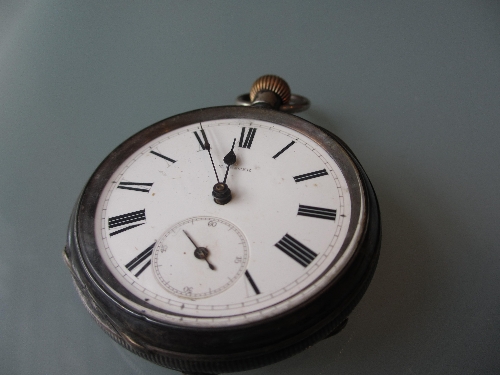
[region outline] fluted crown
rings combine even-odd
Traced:
[[[287,104],[290,100],[291,92],[289,87],[286,81],[279,77],[274,75],[264,75],[259,78],[254,82],[250,91],[250,100],[253,101],[258,93],[262,91],[270,91],[274,93],[279,96],[283,104]]]

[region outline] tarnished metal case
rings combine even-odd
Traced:
[[[77,202],[70,221],[67,245],[64,252],[64,258],[71,271],[79,295],[90,313],[104,331],[125,348],[157,364],[187,373],[216,373],[241,371],[259,367],[284,359],[304,349],[318,341],[341,330],[349,314],[362,297],[372,278],[378,259],[381,237],[381,228],[379,210],[375,193],[369,180],[355,156],[341,140],[333,134],[298,117],[272,110],[229,106],[202,109],[175,116],[150,126],[130,138],[112,152],[97,169],[90,179]],[[133,296],[114,278],[101,260],[95,243],[94,220],[95,210],[103,185],[126,157],[143,145],[162,134],[188,124],[223,118],[241,118],[268,121],[298,130],[326,149],[335,149],[339,156],[335,159],[347,173],[346,180],[359,188],[361,194],[353,199],[353,205],[364,211],[361,232],[355,253],[340,275],[326,287],[302,304],[279,315],[249,324],[215,328],[200,328],[177,325],[152,318],[146,314],[146,308],[169,314]],[[126,304],[127,299],[142,306],[145,310],[138,309]]]

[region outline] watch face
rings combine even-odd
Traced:
[[[355,252],[364,218],[364,198],[357,171],[342,147],[330,138],[325,140],[313,126],[294,116],[280,114],[274,117],[262,115],[251,117],[252,109],[241,109],[237,118],[231,111],[213,108],[207,120],[202,112],[167,125],[156,125],[155,136],[137,135],[127,142],[104,162],[97,189],[92,219],[94,248],[85,257],[95,274],[119,302],[154,319],[192,326],[224,326],[247,323],[284,313],[313,297],[338,277]],[[224,205],[216,204],[212,196],[213,185],[225,179],[232,195],[230,202]],[[223,160],[234,144],[236,162],[228,168]],[[209,154],[205,138],[210,144]]]

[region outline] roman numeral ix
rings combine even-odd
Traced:
[[[138,277],[151,263],[151,259],[152,253],[155,243],[151,245],[128,263],[125,266],[130,272],[142,264],[142,266],[135,275],[135,277]]]
[[[136,211],[129,213],[108,218],[108,225],[109,229],[121,227],[121,228],[115,231],[110,233],[110,237],[136,227],[145,224],[146,218],[145,213],[145,209]]]
[[[247,148],[250,149],[255,135],[257,129],[255,128],[248,128],[248,132],[245,139],[245,133],[246,129],[247,128],[243,127],[241,133],[239,143],[239,147],[243,148]]]
[[[274,245],[294,260],[303,266],[306,267],[316,258],[317,254],[301,243],[288,234],[287,234]]]
[[[309,179],[316,178],[322,176],[328,175],[326,169],[322,169],[317,171],[304,174],[296,176],[293,177],[296,183],[297,182],[304,181]]]
[[[148,193],[152,187],[153,183],[148,183],[128,182],[120,182],[117,187],[117,188],[122,189],[135,191],[144,192]]]
[[[299,204],[297,215],[312,217],[330,220],[335,220],[336,218],[336,210],[334,209],[330,209],[318,207],[316,207],[304,205]]]

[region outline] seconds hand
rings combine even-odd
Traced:
[[[205,149],[207,149],[208,150],[211,161],[218,183],[220,182],[218,176],[213,159],[210,150],[211,148],[201,123],[200,124],[201,130],[202,130],[201,132],[204,139],[205,144],[204,145]]]
[[[193,240],[184,229],[183,231],[184,233],[195,247],[194,256],[198,259],[205,260],[211,270],[215,270],[216,269],[208,260],[209,251],[207,248],[203,247],[198,247]]]

